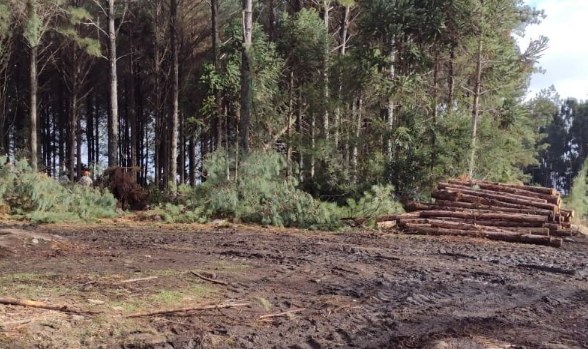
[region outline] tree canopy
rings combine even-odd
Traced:
[[[367,0],[345,1],[301,0],[189,0],[0,0],[0,154],[31,159],[33,166],[55,178],[64,170],[73,178],[85,167],[96,168],[108,164],[136,168],[138,182],[162,188],[170,183],[196,185],[206,181],[211,154],[222,152],[228,178],[239,173],[238,163],[243,153],[272,149],[286,157],[285,169],[300,189],[325,200],[344,202],[377,184],[392,184],[400,197],[417,198],[441,177],[467,175],[486,180],[535,182],[567,191],[588,154],[588,108],[585,101],[561,100],[550,90],[529,101],[525,101],[530,75],[538,69],[536,62],[547,45],[547,38],[535,38],[527,48],[519,48],[515,36],[523,34],[525,27],[541,20],[543,14],[517,0]]]

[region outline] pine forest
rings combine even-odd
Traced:
[[[394,198],[383,206],[427,198],[440,180],[462,176],[490,181],[535,184],[555,188],[567,195],[588,154],[588,102],[561,97],[553,87],[530,98],[526,94],[531,74],[541,69],[537,62],[550,43],[546,37],[533,38],[525,48],[518,45],[527,27],[541,22],[546,14],[517,0],[37,0],[0,0],[0,150],[5,162],[27,162],[27,173],[43,173],[50,178],[65,176],[73,183],[88,169],[96,181],[105,169],[118,166],[128,169],[133,182],[151,193],[151,202],[180,204],[161,206],[169,215],[229,216],[278,225],[320,225],[331,220],[328,215],[357,217],[362,210],[379,210],[378,198]],[[315,223],[302,223],[312,215]],[[334,206],[346,211],[335,214]]]

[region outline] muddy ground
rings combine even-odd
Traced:
[[[64,305],[81,313],[74,313],[0,304],[0,348],[147,348],[170,349],[207,348],[437,348],[588,348],[588,238],[572,237],[560,248],[453,238],[411,236],[380,232],[323,233],[248,227],[164,226],[149,224],[120,223],[100,226],[13,227],[12,235],[23,234],[22,242],[0,247],[0,296],[32,299],[54,305]],[[223,309],[192,310],[132,317],[140,313],[201,307],[216,304],[238,305]],[[192,271],[209,279],[198,278]]]

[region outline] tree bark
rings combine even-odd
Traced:
[[[118,166],[118,148],[119,144],[118,131],[119,127],[118,104],[118,91],[117,70],[116,66],[117,62],[116,44],[115,13],[114,0],[108,0],[108,28],[109,50],[110,82],[110,112],[108,146],[108,167]]]

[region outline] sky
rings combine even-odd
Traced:
[[[541,24],[528,26],[525,33],[525,37],[520,41],[523,46],[523,51],[529,39],[536,39],[541,35],[549,37],[549,46],[539,61],[539,65],[547,72],[533,75],[529,91],[529,97],[533,97],[537,92],[554,85],[561,98],[573,97],[582,100],[588,100],[588,41],[586,37],[588,33],[588,0],[524,0],[526,4],[545,11],[546,17]]]

